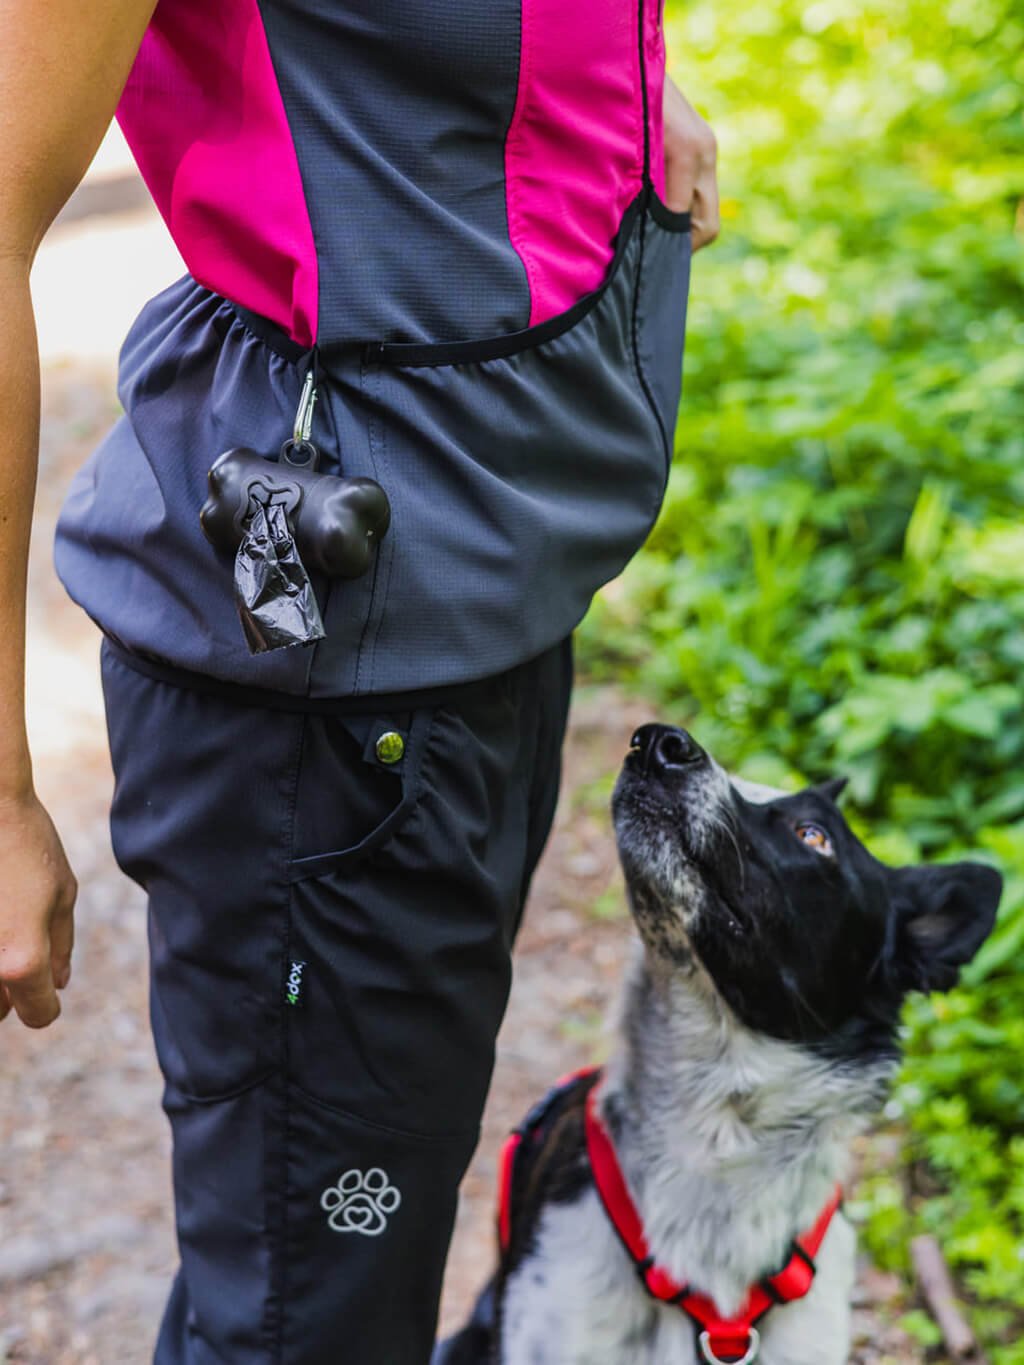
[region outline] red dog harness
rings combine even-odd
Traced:
[[[700,1352],[708,1365],[751,1365],[758,1358],[760,1338],[756,1325],[776,1305],[797,1301],[810,1291],[816,1271],[815,1258],[842,1199],[841,1187],[836,1190],[812,1227],[793,1241],[790,1258],[782,1268],[753,1285],[740,1312],[732,1318],[722,1318],[712,1300],[677,1281],[651,1257],[640,1214],[629,1191],[610,1136],[597,1108],[599,1069],[587,1069],[562,1079],[506,1142],[501,1154],[498,1220],[500,1245],[506,1251],[511,1240],[513,1193],[522,1175],[521,1167],[538,1148],[554,1114],[561,1109],[570,1091],[590,1082],[585,1103],[585,1132],[588,1155],[597,1191],[615,1231],[634,1264],[645,1290],[657,1301],[679,1307],[695,1322]]]

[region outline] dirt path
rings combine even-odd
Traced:
[[[53,368],[46,373],[43,467],[32,571],[31,716],[41,790],[56,817],[81,883],[74,982],[58,1025],[40,1034],[9,1022],[3,1027],[0,1078],[0,1365],[145,1365],[175,1257],[169,1213],[168,1141],[146,1018],[144,913],[141,894],[116,871],[109,849],[106,820],[111,781],[105,747],[93,628],[65,598],[48,567],[53,519],[69,476],[116,413],[109,369]],[[629,928],[623,913],[606,809],[610,781],[632,726],[644,717],[642,705],[583,688],[577,695],[558,825],[537,879],[518,953],[516,979],[480,1148],[464,1186],[442,1317],[452,1327],[464,1312],[490,1258],[496,1154],[505,1132],[558,1074],[600,1054],[602,1018],[614,990]],[[880,1320],[877,1301],[893,1294],[891,1281],[865,1269],[858,1313],[859,1365],[908,1365],[919,1358]]]

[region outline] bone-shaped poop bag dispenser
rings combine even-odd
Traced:
[[[390,505],[384,490],[373,479],[344,477],[316,472],[316,447],[302,442],[287,443],[277,463],[244,446],[224,452],[209,470],[209,495],[199,515],[204,534],[215,547],[235,553],[235,597],[247,641],[253,653],[310,642],[324,637],[324,630],[305,564],[332,578],[354,579],[368,571],[377,545],[390,525]],[[296,462],[301,455],[308,455],[305,463]]]

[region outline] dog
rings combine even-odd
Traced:
[[[849,1355],[856,1234],[838,1204],[851,1139],[881,1105],[899,1059],[898,1032],[902,1002],[909,992],[949,989],[993,927],[1003,882],[993,867],[971,862],[915,867],[886,867],[854,835],[837,807],[842,778],[788,794],[730,777],[685,730],[649,723],[635,732],[612,798],[614,827],[636,931],[608,1063],[563,1083],[513,1138],[505,1151],[500,1264],[464,1329],[437,1348],[433,1365],[843,1365]]]

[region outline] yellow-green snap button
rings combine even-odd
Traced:
[[[401,733],[389,731],[382,734],[376,741],[375,752],[379,762],[386,764],[393,764],[398,762],[404,757],[405,743]]]

